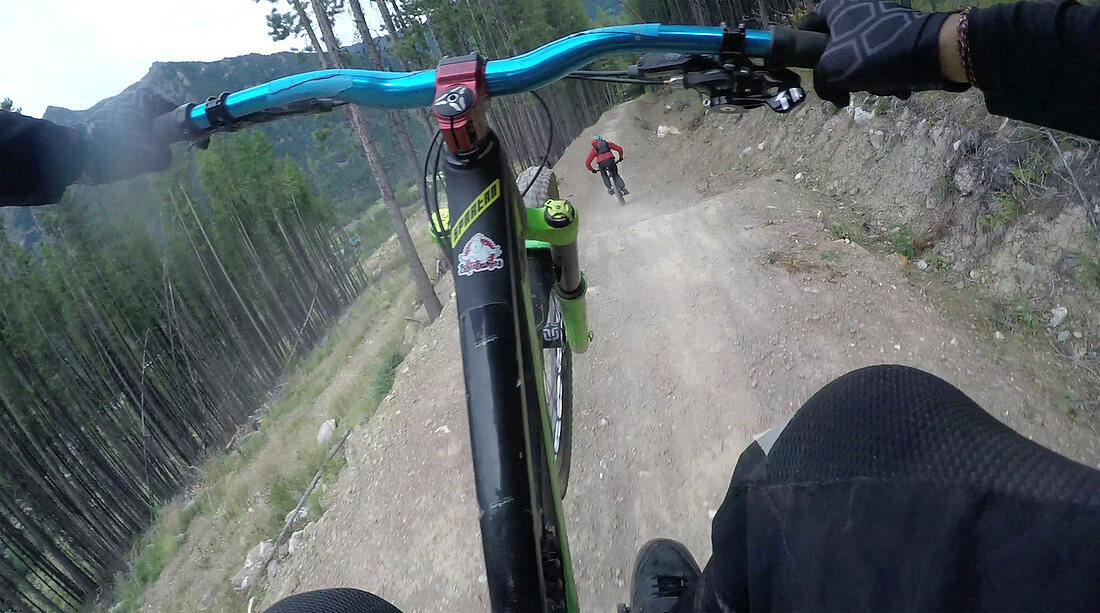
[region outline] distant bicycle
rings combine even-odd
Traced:
[[[629,193],[618,171],[618,164],[624,160],[624,151],[620,146],[596,134],[591,143],[592,147],[585,162],[586,168],[593,173],[599,173],[609,194],[615,196],[620,205],[625,205],[624,196]],[[598,169],[591,168],[593,160],[597,163]]]

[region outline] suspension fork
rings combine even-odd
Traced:
[[[545,242],[550,248],[554,263],[562,270],[553,290],[558,297],[562,312],[562,317],[570,347],[574,353],[581,354],[587,350],[592,335],[587,326],[585,297],[587,283],[580,269],[576,239],[579,231],[579,219],[576,209],[566,200],[549,201],[544,207],[526,209],[526,229],[528,239]]]

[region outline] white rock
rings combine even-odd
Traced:
[[[743,158],[751,154],[753,148],[749,147],[745,147],[747,148],[743,149],[739,156],[739,158]]]
[[[292,555],[301,548],[304,538],[305,530],[297,530],[292,533],[287,542],[287,549],[288,555]]]
[[[923,271],[928,269],[929,265],[925,260],[921,259],[916,262],[916,266],[919,270]]]
[[[953,178],[956,187],[961,195],[971,195],[980,185],[980,181],[975,168],[968,164],[962,164],[956,171]]]
[[[884,146],[884,132],[880,130],[871,130],[869,134],[869,138],[872,146],[876,151],[882,150]]]
[[[803,173],[800,172],[795,175],[794,180],[797,181],[801,181],[804,177]]]
[[[862,125],[870,121],[874,116],[874,114],[863,109],[857,106],[853,106],[851,111],[853,119],[856,124]]]
[[[259,543],[247,552],[245,561],[242,568],[231,580],[234,587],[238,592],[243,592],[252,587],[257,579],[261,564],[267,557],[271,553],[272,545],[270,541],[265,540]]]
[[[763,151],[765,149],[766,145],[766,141],[763,141],[758,144],[756,148],[759,150]]]
[[[331,418],[322,423],[317,435],[317,441],[318,445],[325,445],[333,436],[336,426],[336,420]]]
[[[995,339],[1000,341],[1004,341],[1006,337],[1005,336],[1001,331],[996,331],[994,335]]]
[[[682,133],[677,127],[673,126],[659,125],[656,132],[658,138],[663,138],[669,135],[678,135]]]
[[[1057,338],[1059,342],[1064,342],[1068,340],[1071,336],[1071,332],[1067,330],[1062,330],[1064,331],[1059,332]]]
[[[293,522],[303,521],[308,518],[309,512],[309,508],[304,506],[298,510],[297,516],[294,516],[294,509],[287,513],[284,519],[284,523],[291,523],[293,518]]]
[[[1062,306],[1059,306],[1051,310],[1051,318],[1048,324],[1049,327],[1054,328],[1061,324],[1065,319],[1068,312],[1066,308]]]

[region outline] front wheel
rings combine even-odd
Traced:
[[[565,335],[560,306],[558,298],[550,292],[546,326],[544,330],[543,364],[544,370],[544,384],[552,433],[554,455],[563,499],[567,489],[571,456],[572,414],[573,403],[572,392],[572,353]],[[546,337],[555,335],[561,340],[548,342]]]
[[[616,198],[620,206],[625,206],[625,199],[621,189],[616,185],[614,188]]]

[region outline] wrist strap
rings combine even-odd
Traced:
[[[969,24],[969,18],[972,7],[969,7],[960,12],[960,19],[956,31],[956,43],[958,51],[964,67],[966,77],[968,82],[973,85],[978,86],[975,76],[973,68],[969,46],[968,30]]]

